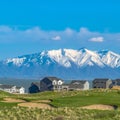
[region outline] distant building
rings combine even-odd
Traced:
[[[102,88],[106,89],[107,88],[111,88],[113,83],[111,79],[107,79],[99,78],[98,79],[94,79],[92,83],[94,89],[95,88]]]
[[[89,90],[89,82],[86,80],[72,80],[71,83],[67,84],[63,84],[62,87],[63,90],[68,90],[66,91],[71,90]]]
[[[69,89],[69,84],[65,83],[62,85],[62,90],[68,91]]]
[[[113,84],[112,85],[112,89],[119,90],[120,90],[120,79],[115,79],[117,80],[112,80]]]
[[[29,93],[36,93],[40,92],[40,82],[32,82],[30,87],[29,88]]]
[[[40,82],[34,83],[33,82],[29,88],[29,93],[34,93],[46,91],[60,91],[67,90],[65,91],[74,90],[88,90],[89,88],[89,82],[86,80],[72,80],[71,83],[66,84],[62,79],[55,77],[47,77],[43,78]]]
[[[23,94],[25,93],[25,88],[23,87],[19,87],[12,85],[8,85],[0,84],[0,90],[2,90],[6,92],[12,93],[16,93]]]
[[[70,84],[69,85],[69,90],[88,90],[89,88],[89,82],[85,80],[72,80]]]
[[[116,79],[115,81],[114,79],[114,85],[119,86],[120,86],[120,79]]]
[[[40,82],[40,91],[61,91],[62,90],[62,86],[64,82],[62,79],[55,77],[47,77],[43,78]]]

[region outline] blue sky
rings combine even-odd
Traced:
[[[78,49],[82,47],[85,47],[89,49],[94,50],[109,49],[114,51],[120,53],[120,1],[118,0],[61,0],[5,0],[0,2],[0,59],[4,59],[10,57],[14,57],[20,55],[28,54],[45,50],[64,48],[69,48]]]

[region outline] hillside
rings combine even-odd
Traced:
[[[29,120],[33,120],[33,119],[37,120],[41,120],[41,118],[44,120],[83,120],[81,119],[88,120],[94,120],[92,119],[99,120],[118,120],[120,117],[120,108],[119,110],[120,104],[119,100],[120,98],[120,92],[118,91],[113,90],[109,90],[95,89],[97,90],[81,91],[58,92],[50,92],[46,92],[34,94],[19,95],[11,94],[4,92],[0,91],[0,118],[3,120],[17,120],[17,119],[21,120],[25,120],[29,118]],[[95,109],[89,110],[82,107],[88,105],[98,105],[103,107],[109,106],[109,107],[107,107],[107,110],[97,110]],[[110,109],[111,105],[112,108],[112,105],[114,109]]]

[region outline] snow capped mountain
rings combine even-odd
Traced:
[[[103,51],[92,51],[85,48],[83,48],[78,50],[68,49],[62,49],[46,51],[42,51],[42,52],[29,55],[26,55],[14,58],[10,58],[6,60],[0,62],[1,67],[3,67],[5,71],[9,72],[10,76],[14,73],[19,76],[32,76],[36,77],[48,75],[60,76],[61,77],[68,78],[69,76],[73,78],[78,77],[84,78],[85,77],[89,78],[94,76],[98,77],[101,75],[107,77],[107,75],[111,76],[110,75],[112,71],[113,76],[119,77],[120,67],[120,55],[115,53],[111,51],[101,50]],[[13,72],[11,75],[11,70]],[[1,72],[0,74],[1,76]]]
[[[6,64],[12,63],[12,64],[17,66],[28,65],[29,63],[38,64],[51,64],[52,62],[60,64],[62,66],[67,67],[71,67],[71,63],[73,63],[79,67],[84,66],[92,66],[96,64],[97,65],[100,67],[109,66],[114,68],[115,67],[119,67],[120,65],[120,55],[110,51],[101,51],[97,52],[95,51],[91,51],[87,49],[84,48],[79,50],[67,49],[61,49],[57,50],[43,51],[43,52],[30,55],[27,55],[15,58],[11,58],[6,60]]]
[[[103,62],[107,65],[114,68],[115,67],[120,67],[120,55],[115,53],[111,51],[100,51],[99,53]]]

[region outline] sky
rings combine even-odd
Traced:
[[[5,59],[11,57],[16,57],[22,55],[40,52],[40,51],[47,50],[64,48],[73,49],[79,49],[83,47],[92,50],[101,50],[105,49],[120,53],[120,0],[4,0],[0,2],[0,60]]]

